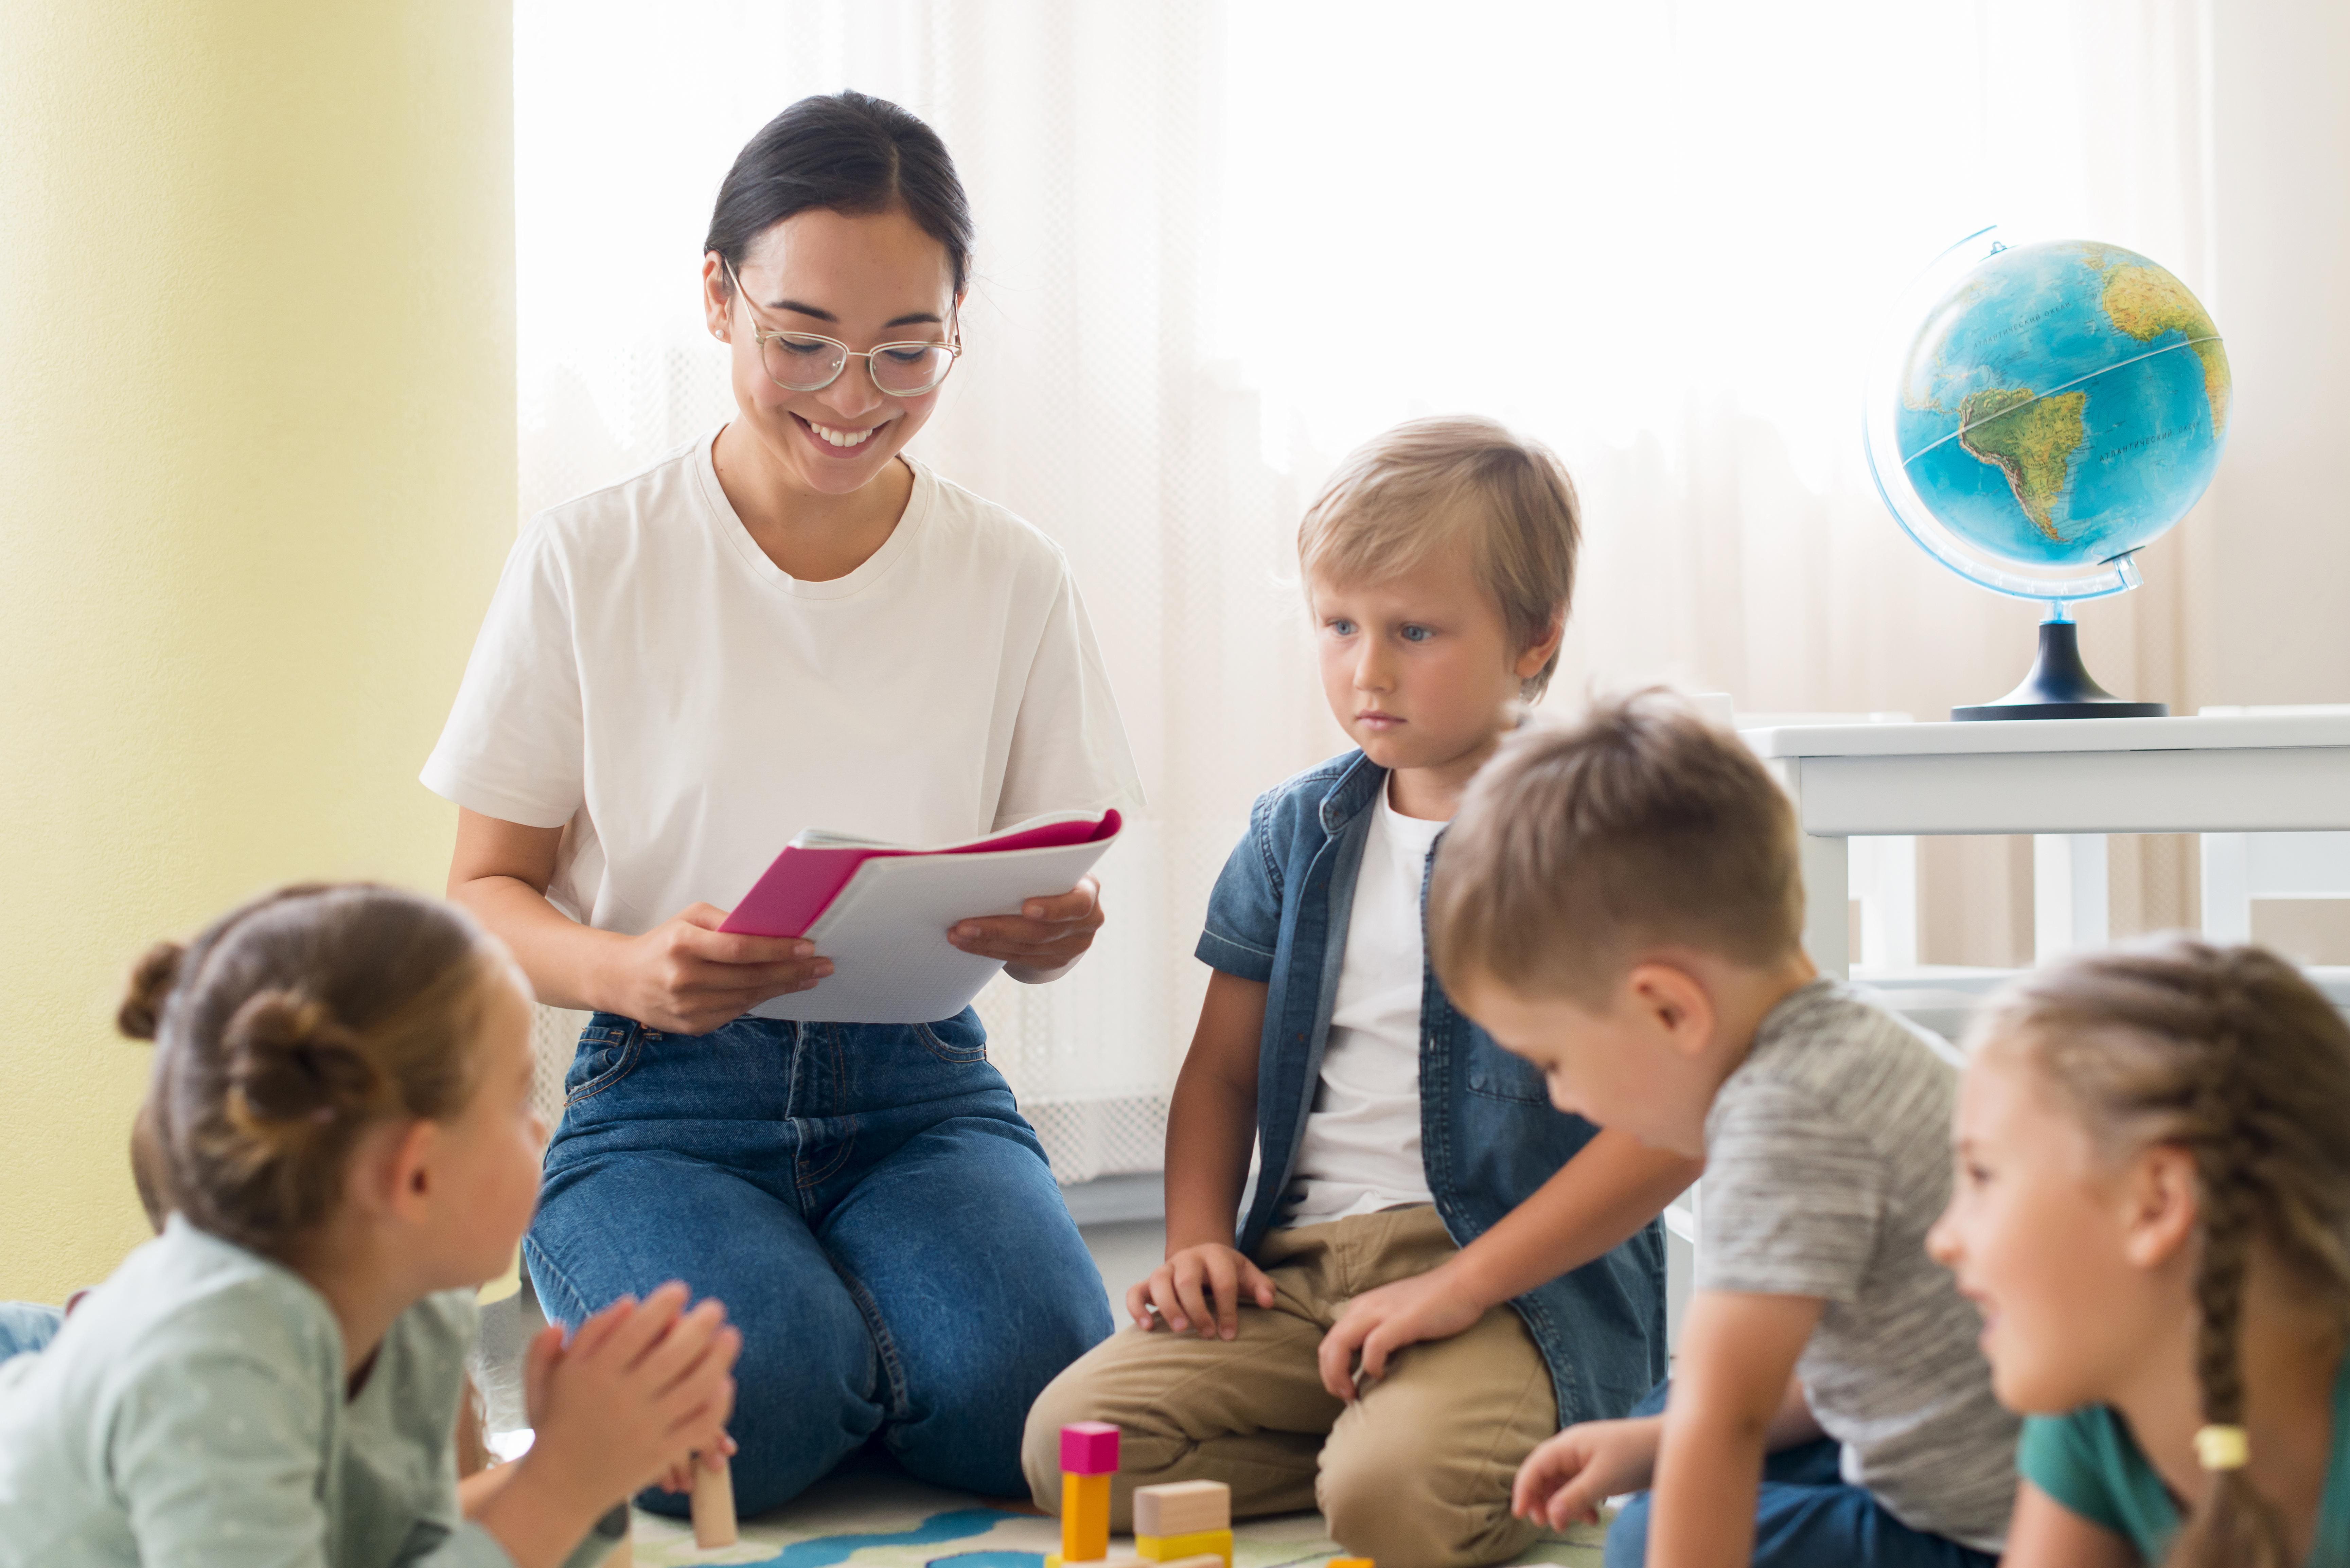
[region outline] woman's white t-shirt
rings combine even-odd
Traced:
[[[794,834],[813,826],[916,846],[954,842],[1043,812],[1139,805],[1140,787],[1092,630],[1064,556],[1032,525],[911,462],[912,493],[898,525],[873,556],[841,579],[809,583],[788,576],[760,550],[727,502],[711,460],[713,433],[619,483],[549,510],[530,522],[509,556],[446,726],[421,776],[433,792],[489,817],[565,831],[548,898],[563,912],[602,929],[639,934],[698,901],[731,909]]]

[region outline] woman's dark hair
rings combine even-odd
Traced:
[[[448,1120],[463,1111],[477,1077],[473,1050],[495,951],[469,916],[449,904],[380,886],[289,887],[231,911],[186,947],[159,943],[138,962],[117,1019],[124,1034],[158,1044],[151,1084],[132,1133],[133,1173],[151,1220],[176,1210],[196,1227],[285,1262],[336,1209],[354,1146],[369,1127],[404,1116]]]
[[[962,294],[968,275],[973,226],[967,197],[943,141],[923,120],[894,103],[852,90],[800,99],[767,123],[742,150],[721,186],[704,246],[738,268],[751,244],[773,225],[810,208],[862,215],[902,205],[919,226],[945,248],[951,268],[954,293]]]

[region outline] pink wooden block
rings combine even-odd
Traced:
[[[1105,1475],[1117,1473],[1119,1461],[1119,1428],[1107,1423],[1087,1422],[1064,1426],[1061,1435],[1061,1470],[1066,1475]]]

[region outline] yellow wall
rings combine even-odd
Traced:
[[[52,1299],[104,1275],[144,1233],[122,1151],[149,1054],[110,1032],[122,970],[149,940],[190,930],[231,902],[281,879],[366,875],[438,889],[454,814],[416,784],[511,534],[515,505],[510,8],[476,0],[322,5],[248,0],[107,0],[105,5],[0,7],[0,1298]]]

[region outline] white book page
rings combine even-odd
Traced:
[[[947,940],[946,929],[964,918],[1017,914],[1025,899],[1066,893],[1110,846],[1104,841],[1047,848],[879,858],[865,863],[807,933],[819,955],[833,960],[836,971],[810,990],[773,1000],[753,1010],[753,1016],[815,1022],[909,1023],[938,1022],[957,1015],[1003,967],[1001,961],[963,952]]]

